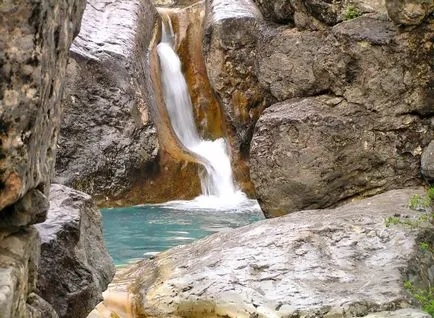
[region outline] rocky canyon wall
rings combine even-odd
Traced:
[[[250,174],[262,208],[267,216],[276,216],[306,208],[322,208],[335,205],[355,197],[370,195],[391,189],[421,184],[421,154],[433,138],[433,48],[431,40],[434,24],[429,4],[412,8],[410,4],[375,1],[336,2],[320,1],[254,1],[241,1],[209,0],[207,4],[207,24],[204,42],[208,72],[212,86],[220,98],[228,124],[232,129],[232,148],[250,162]],[[403,9],[413,10],[415,17],[410,24],[402,16],[412,16]]]
[[[69,76],[63,101],[64,110],[59,143],[59,153],[56,167],[57,175],[56,180],[92,195],[100,206],[132,205],[148,202],[161,202],[176,199],[190,198],[200,193],[200,187],[196,165],[183,161],[185,156],[179,147],[166,117],[161,113],[163,100],[159,91],[158,62],[155,51],[155,46],[158,42],[161,22],[159,15],[150,1],[144,0],[136,1],[91,1],[85,12],[81,31],[71,48],[71,61],[68,66]],[[184,183],[187,178],[191,185],[186,188]],[[192,160],[187,155],[187,161]]]

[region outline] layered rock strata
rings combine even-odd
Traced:
[[[178,247],[157,255],[154,259],[140,262],[120,271],[105,296],[104,303],[90,317],[105,317],[104,313],[116,312],[120,317],[144,316],[149,317],[205,317],[262,317],[267,318],[290,317],[382,317],[428,317],[417,308],[417,304],[404,287],[404,281],[408,280],[419,288],[427,288],[432,285],[433,249],[423,250],[418,246],[422,241],[432,247],[434,242],[433,227],[426,217],[428,212],[418,212],[408,209],[408,203],[413,195],[424,193],[419,188],[392,191],[335,209],[302,211],[280,218],[264,221],[235,230],[216,234],[189,245]],[[392,224],[389,218],[401,220]],[[412,228],[403,224],[416,224]]]

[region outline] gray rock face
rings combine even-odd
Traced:
[[[5,207],[12,204],[20,198],[29,190],[37,187],[47,195],[54,165],[58,128],[60,117],[60,100],[63,88],[63,81],[69,48],[74,35],[78,32],[85,1],[79,0],[70,0],[52,1],[18,1],[3,3],[1,9],[2,19],[0,23],[0,31],[2,35],[0,42],[1,51],[0,56],[0,172],[0,211]]]
[[[423,26],[409,32],[399,32],[397,27],[389,22],[367,17],[363,17],[334,26],[329,32],[318,32],[298,31],[294,29],[273,29],[263,33],[258,50],[258,76],[260,83],[270,91],[274,97],[281,101],[289,98],[311,96],[330,91],[336,95],[345,97],[349,102],[361,104],[374,111],[392,115],[415,112],[423,115],[432,114],[432,93],[429,89],[432,76],[432,60],[427,57],[433,54],[431,46],[426,45],[425,35],[430,34],[429,28]],[[408,66],[415,65],[414,69]]]
[[[150,96],[144,96],[142,89],[138,86],[137,77],[144,76],[144,68],[147,48],[151,40],[153,27],[157,22],[157,12],[149,1],[90,1],[84,14],[81,31],[71,48],[72,59],[68,67],[68,77],[63,101],[64,111],[60,133],[58,154],[56,167],[57,181],[89,193],[99,200],[119,198],[134,186],[138,178],[142,177],[147,166],[152,167],[158,152],[158,144],[155,127],[150,121],[147,107]]]
[[[50,193],[50,208],[47,219],[44,223],[36,225],[41,237],[41,255],[38,272],[37,289],[38,294],[54,307],[59,317],[71,317],[78,318],[85,317],[101,300],[103,292],[114,275],[114,267],[106,249],[102,236],[100,211],[94,204],[90,196],[61,185],[53,184]]]
[[[170,149],[161,133],[167,123],[162,124],[153,108],[159,98],[153,86],[157,80],[151,79],[154,68],[158,68],[158,60],[151,62],[158,35],[160,20],[158,13],[149,0],[121,1],[107,0],[101,1],[91,0],[84,13],[81,31],[71,48],[71,61],[67,68],[69,74],[63,101],[64,111],[60,133],[56,170],[56,181],[89,194],[96,200],[99,206],[132,205],[147,202],[158,202],[195,196],[200,191],[196,167],[190,164],[183,170],[181,163],[170,158],[165,152],[170,153]],[[193,186],[183,194],[174,193],[186,179],[190,179]]]
[[[386,12],[384,1],[380,0],[359,0],[355,1],[341,0],[337,1],[327,0],[267,0],[253,0],[258,6],[265,18],[277,23],[294,25],[301,29],[309,29],[314,30],[323,29],[327,26],[333,26],[349,18],[352,12],[358,15],[366,13],[373,13],[385,16]]]
[[[428,144],[434,131],[428,120],[420,120],[418,116],[410,115],[390,118],[386,120],[376,113],[369,112],[360,105],[348,103],[344,99],[331,96],[320,96],[307,98],[290,100],[276,104],[268,108],[258,122],[251,150],[251,176],[257,190],[259,200],[265,214],[270,217],[277,216],[303,209],[324,208],[360,195],[371,195],[395,188],[419,184],[421,149]]]
[[[433,12],[434,8],[434,1],[430,0],[426,1],[410,0],[385,0],[388,14],[391,19],[396,23],[406,25],[415,25],[419,24],[429,15]]]
[[[390,313],[381,312],[416,306],[404,288],[403,283],[406,279],[425,287],[432,283],[433,251],[424,252],[418,247],[420,238],[432,245],[434,241],[432,224],[426,222],[414,228],[397,224],[387,227],[385,219],[396,214],[405,220],[417,221],[421,214],[408,208],[409,198],[420,190],[408,189],[392,191],[332,210],[315,210],[298,212],[285,217],[264,221],[232,231],[216,234],[189,245],[178,247],[157,255],[155,259],[137,263],[119,272],[105,297],[104,305],[124,318],[118,309],[122,307],[127,311],[131,308],[145,316],[170,318],[187,317],[261,317],[272,318],[295,317],[330,317],[339,318],[360,317],[373,313],[372,317],[405,317],[404,313],[411,313],[410,317],[427,317],[417,310],[407,310]],[[119,296],[128,291],[134,294],[125,297],[126,303],[119,303]]]
[[[267,27],[258,43],[257,74],[259,81],[277,99],[284,102],[271,107],[258,122],[252,141],[250,157],[251,178],[255,186],[258,198],[266,215],[273,216],[308,208],[325,208],[357,195],[369,195],[390,189],[420,183],[420,155],[433,137],[431,119],[434,112],[431,86],[433,74],[432,46],[425,42],[432,26],[422,25],[407,32],[401,32],[393,23],[370,17],[362,17],[336,25],[328,31],[299,31],[295,29]],[[315,96],[329,93],[326,97],[312,97],[301,100],[287,100],[296,97]]]
[[[424,176],[429,183],[434,183],[434,140],[429,143],[429,144],[424,150],[421,159],[421,167],[423,176]]]

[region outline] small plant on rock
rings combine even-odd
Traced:
[[[344,21],[346,21],[354,19],[362,15],[362,14],[360,11],[360,10],[353,6],[350,5],[345,8],[344,18],[343,16]]]
[[[426,312],[432,316],[430,317],[434,317],[434,288],[423,289],[417,288],[409,281],[405,281],[404,284],[404,288],[406,288],[409,292],[421,305],[422,306],[422,310]]]
[[[418,194],[413,195],[409,202],[409,208],[410,208],[417,211],[423,211],[427,209],[427,208],[431,206],[432,198],[431,200],[430,195],[434,195],[434,193],[430,193],[430,192],[426,194],[428,195],[422,196]],[[431,190],[430,188],[429,192]]]

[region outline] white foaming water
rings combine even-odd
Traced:
[[[162,42],[156,46],[160,61],[162,86],[166,105],[174,132],[185,147],[194,153],[207,160],[206,171],[201,176],[202,195],[191,201],[175,201],[163,204],[167,207],[177,208],[181,206],[187,209],[202,209],[223,210],[235,212],[241,210],[260,209],[255,200],[249,200],[245,194],[234,184],[230,160],[225,140],[221,138],[213,141],[200,139],[193,116],[193,108],[186,81],[182,73],[180,60],[173,48],[175,38],[169,16],[165,22],[163,17],[162,36]]]

